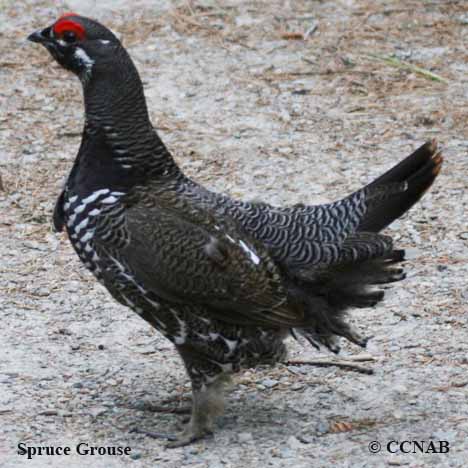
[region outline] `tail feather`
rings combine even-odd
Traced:
[[[370,202],[368,210],[359,225],[358,231],[378,232],[383,229],[413,206],[431,186],[440,171],[443,160],[441,153],[437,151],[437,142],[433,140],[426,143],[397,165],[365,187],[371,194],[380,187],[384,188],[386,185],[394,188],[396,184],[406,183],[406,189],[392,193],[385,197],[378,197]]]
[[[346,321],[346,312],[349,307],[373,307],[384,298],[385,291],[378,286],[384,284],[404,279],[405,275],[403,269],[395,265],[405,259],[403,250],[392,250],[379,258],[367,260],[361,262],[344,264],[339,267],[329,271],[325,271],[314,279],[302,280],[300,286],[296,291],[296,295],[301,296],[306,308],[306,315],[308,326],[296,331],[302,335],[312,344],[317,347],[323,345],[333,352],[339,352],[339,336],[365,348],[368,338],[364,337]]]

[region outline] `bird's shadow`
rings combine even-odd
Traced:
[[[304,391],[298,392],[279,390],[242,392],[234,386],[233,391],[226,394],[226,410],[224,415],[218,418],[215,430],[215,441],[236,440],[239,433],[254,433],[256,441],[272,441],[283,442],[293,435],[304,433],[316,436],[316,427],[322,422],[335,414],[332,406],[328,404],[323,404],[320,398],[314,398],[317,393],[330,393],[334,390],[327,385],[320,385],[320,390],[315,383],[310,385],[305,384]],[[121,431],[128,432],[145,430],[156,433],[172,435],[180,431],[188,419],[188,415],[182,415],[175,412],[159,412],[154,409],[166,405],[166,401],[162,398],[158,400],[157,395],[143,405],[129,405],[133,395],[123,392],[115,395],[114,404],[120,408],[125,425],[120,425]],[[185,394],[181,394],[179,386],[171,392],[175,397],[176,403],[172,402],[166,407],[176,410],[184,406],[190,405],[190,398]],[[338,408],[346,404],[347,398],[338,392],[333,395],[333,402]]]

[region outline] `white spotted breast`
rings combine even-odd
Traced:
[[[66,226],[71,242],[78,255],[88,269],[99,279],[101,278],[101,271],[99,265],[99,258],[93,246],[93,239],[96,222],[96,218],[101,212],[103,208],[118,202],[120,198],[125,193],[111,190],[107,188],[103,188],[92,192],[83,197],[70,193],[66,190],[63,208],[65,214]]]

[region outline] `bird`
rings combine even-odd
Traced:
[[[71,244],[84,265],[121,305],[127,306],[173,343],[183,362],[192,386],[191,416],[185,428],[168,446],[178,448],[213,434],[216,419],[224,410],[224,389],[231,376],[243,369],[285,362],[287,351],[285,339],[292,336],[319,349],[324,347],[338,354],[342,338],[364,348],[368,341],[346,321],[348,310],[357,307],[375,307],[383,298],[382,284],[403,280],[405,251],[395,246],[391,237],[380,232],[411,208],[431,186],[441,169],[443,158],[435,140],[428,141],[374,181],[338,201],[317,205],[300,204],[281,207],[258,201],[246,202],[212,191],[186,176],[158,135],[150,120],[141,79],[129,54],[115,34],[96,20],[67,12],[46,28],[33,32],[28,39],[45,47],[60,66],[76,75],[82,84],[85,118],[80,147],[63,189],[57,199],[53,214],[53,224],[56,231],[66,230]]]

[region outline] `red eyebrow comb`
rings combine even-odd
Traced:
[[[56,23],[57,22],[58,22],[63,19],[71,16],[80,16],[76,13],[72,12],[67,12],[63,14],[57,19]]]
[[[85,29],[81,24],[72,20],[66,19],[76,15],[72,14],[66,14],[68,15],[63,15],[58,19],[53,27],[54,34],[56,34],[59,38],[66,31],[71,31],[75,33],[79,40],[84,40],[85,36],[86,36]]]

